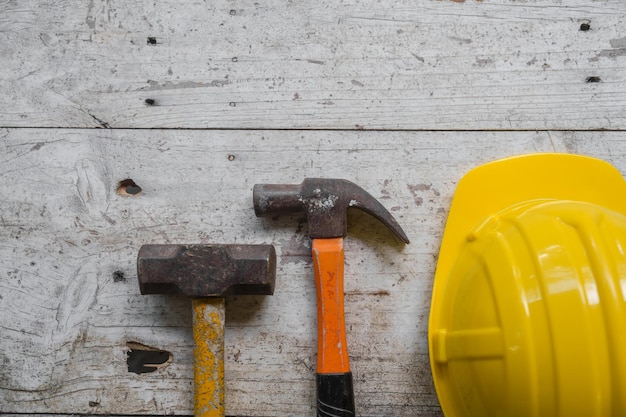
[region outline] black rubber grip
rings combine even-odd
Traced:
[[[317,417],[355,417],[355,410],[353,389],[352,372],[347,373],[333,374],[317,374]]]

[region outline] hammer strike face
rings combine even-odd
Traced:
[[[350,181],[341,179],[307,178],[300,184],[296,185],[274,184],[258,184],[253,187],[253,199],[255,214],[259,217],[287,213],[306,212],[309,225],[309,234],[311,238],[330,238],[345,237],[347,233],[347,208],[352,207],[360,209],[375,217],[388,227],[402,241],[409,244],[409,239],[393,217],[381,203],[365,190]]]
[[[223,297],[233,295],[272,295],[274,290],[276,266],[275,251],[273,245],[207,245],[203,244],[185,245],[142,245],[138,255],[138,275],[141,294],[179,294],[191,297]]]

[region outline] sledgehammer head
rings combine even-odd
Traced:
[[[276,266],[275,251],[273,245],[212,245],[208,244],[184,245],[142,245],[138,255],[138,275],[141,294],[179,294],[191,297],[223,297],[231,295],[271,295],[274,290]]]
[[[351,207],[360,209],[375,217],[392,230],[395,235],[405,243],[409,243],[409,239],[393,217],[380,202],[360,187],[350,181],[339,179],[306,178],[302,184],[295,185],[273,184],[258,184],[253,187],[253,199],[255,214],[259,217],[287,213],[306,212],[309,225],[309,234],[311,238],[331,238],[344,237],[347,233],[347,209]]]

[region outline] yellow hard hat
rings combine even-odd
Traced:
[[[492,162],[472,170],[460,181],[452,203],[441,247],[434,283],[429,324],[429,343],[431,366],[439,401],[446,417],[601,417],[626,416],[626,183],[620,173],[608,163],[589,157],[559,154],[534,154]]]

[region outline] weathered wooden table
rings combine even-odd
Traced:
[[[192,353],[190,302],[183,298],[140,295],[135,271],[138,248],[145,243],[272,243],[279,257],[276,294],[272,297],[232,298],[227,301],[226,367],[227,413],[234,416],[308,416],[314,411],[315,293],[306,226],[299,217],[277,220],[257,219],[252,210],[251,187],[258,182],[299,182],[306,176],[338,177],[353,180],[382,201],[403,226],[413,243],[404,247],[382,226],[362,212],[351,213],[346,250],[346,319],[359,416],[442,416],[432,382],[426,341],[431,288],[440,241],[456,183],[472,167],[502,157],[532,152],[571,152],[603,158],[626,173],[626,4],[621,0],[446,0],[353,1],[139,0],[3,0],[0,9],[0,414],[119,414],[158,415],[191,413]],[[172,357],[153,373],[128,372],[127,353],[152,347]],[[130,178],[144,190],[140,195],[122,196],[115,192],[119,181]]]

